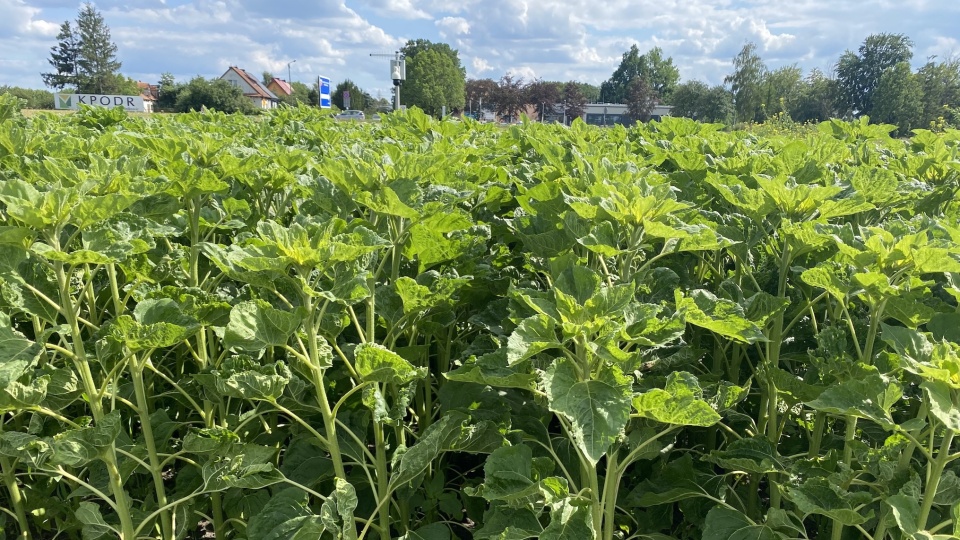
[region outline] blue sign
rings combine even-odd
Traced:
[[[322,76],[318,77],[319,99],[319,106],[322,108],[331,108],[332,105],[331,100],[331,86],[330,79],[326,77]]]

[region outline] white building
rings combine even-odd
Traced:
[[[219,78],[226,80],[235,86],[239,87],[245,96],[249,98],[255,107],[262,109],[272,109],[278,107],[280,102],[279,98],[256,79],[244,70],[236,66],[232,66]]]

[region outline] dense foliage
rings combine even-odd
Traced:
[[[111,38],[110,31],[102,15],[91,3],[87,2],[81,6],[75,23],[72,27],[69,20],[61,24],[57,37],[57,44],[51,48],[51,55],[48,61],[54,71],[40,74],[48,87],[58,90],[70,87],[81,93],[112,94],[122,94],[135,95],[139,93],[136,82],[120,74],[119,70],[122,64],[117,58],[118,48]]]
[[[381,123],[337,123],[311,109],[282,109],[252,118],[214,113],[145,117],[92,108],[67,116],[19,116],[13,99],[0,97],[0,534],[30,538],[198,538],[214,530],[218,538],[623,539],[947,538],[960,532],[960,450],[954,439],[960,428],[960,241],[958,187],[960,132],[919,132],[907,142],[890,138],[891,126],[829,122],[805,138],[750,135],[682,119],[606,129],[529,123],[504,129],[472,122],[436,122],[416,110],[386,115]]]

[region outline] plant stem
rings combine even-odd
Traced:
[[[16,515],[20,533],[17,538],[23,540],[29,540],[31,536],[29,528],[29,524],[24,507],[22,494],[17,483],[14,469],[9,457],[4,456],[0,456],[0,475],[2,475],[4,484],[10,496],[10,501]]]
[[[145,363],[150,360],[146,357],[141,359],[134,356],[129,364],[131,376],[133,380],[139,417],[150,464],[150,470],[153,480],[158,506],[162,508],[166,506],[167,501],[162,474],[162,466],[158,454],[150,416],[150,410],[143,375],[143,366],[141,362]],[[170,540],[174,539],[172,518],[168,510],[164,510],[159,516],[163,540]]]
[[[62,262],[54,260],[54,268],[59,288],[60,302],[71,332],[74,355],[73,362],[80,376],[94,420],[99,422],[105,417],[97,386],[88,363],[78,318],[78,311],[71,294],[69,281]],[[101,452],[101,458],[104,462],[108,471],[111,490],[115,499],[118,515],[121,525],[121,540],[136,540],[135,531],[126,494],[123,488],[123,481],[117,465],[115,442],[111,441]],[[55,249],[60,249],[59,240],[59,230],[52,237]]]
[[[853,443],[856,433],[858,419],[853,416],[845,416],[846,426],[843,455],[843,463],[849,467],[851,464],[853,449]],[[844,526],[841,522],[834,520],[833,524],[831,540],[841,540]],[[849,486],[844,484],[843,488],[845,489]]]
[[[599,522],[595,526],[602,529],[602,540],[613,540],[614,536],[616,505],[620,478],[620,472],[618,461],[619,448],[615,447],[610,450],[607,455],[607,469],[604,481],[604,491],[600,502],[603,509],[602,526]]]
[[[375,439],[376,463],[377,485],[377,496],[379,500],[389,497],[389,478],[387,468],[387,464],[386,447],[382,425],[374,421],[373,428]],[[388,538],[390,529],[390,509],[389,505],[381,505],[378,514],[380,527],[382,531],[381,538]]]
[[[928,463],[928,473],[927,484],[924,494],[923,500],[917,522],[917,526],[922,530],[926,528],[926,523],[928,519],[939,485],[945,467],[949,461],[951,445],[956,433],[953,429],[947,428],[940,447],[937,457],[932,463]]]

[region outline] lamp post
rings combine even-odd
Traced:
[[[287,82],[290,83],[292,78],[291,75],[291,64],[297,61],[295,59],[287,63],[288,71],[288,78]]]

